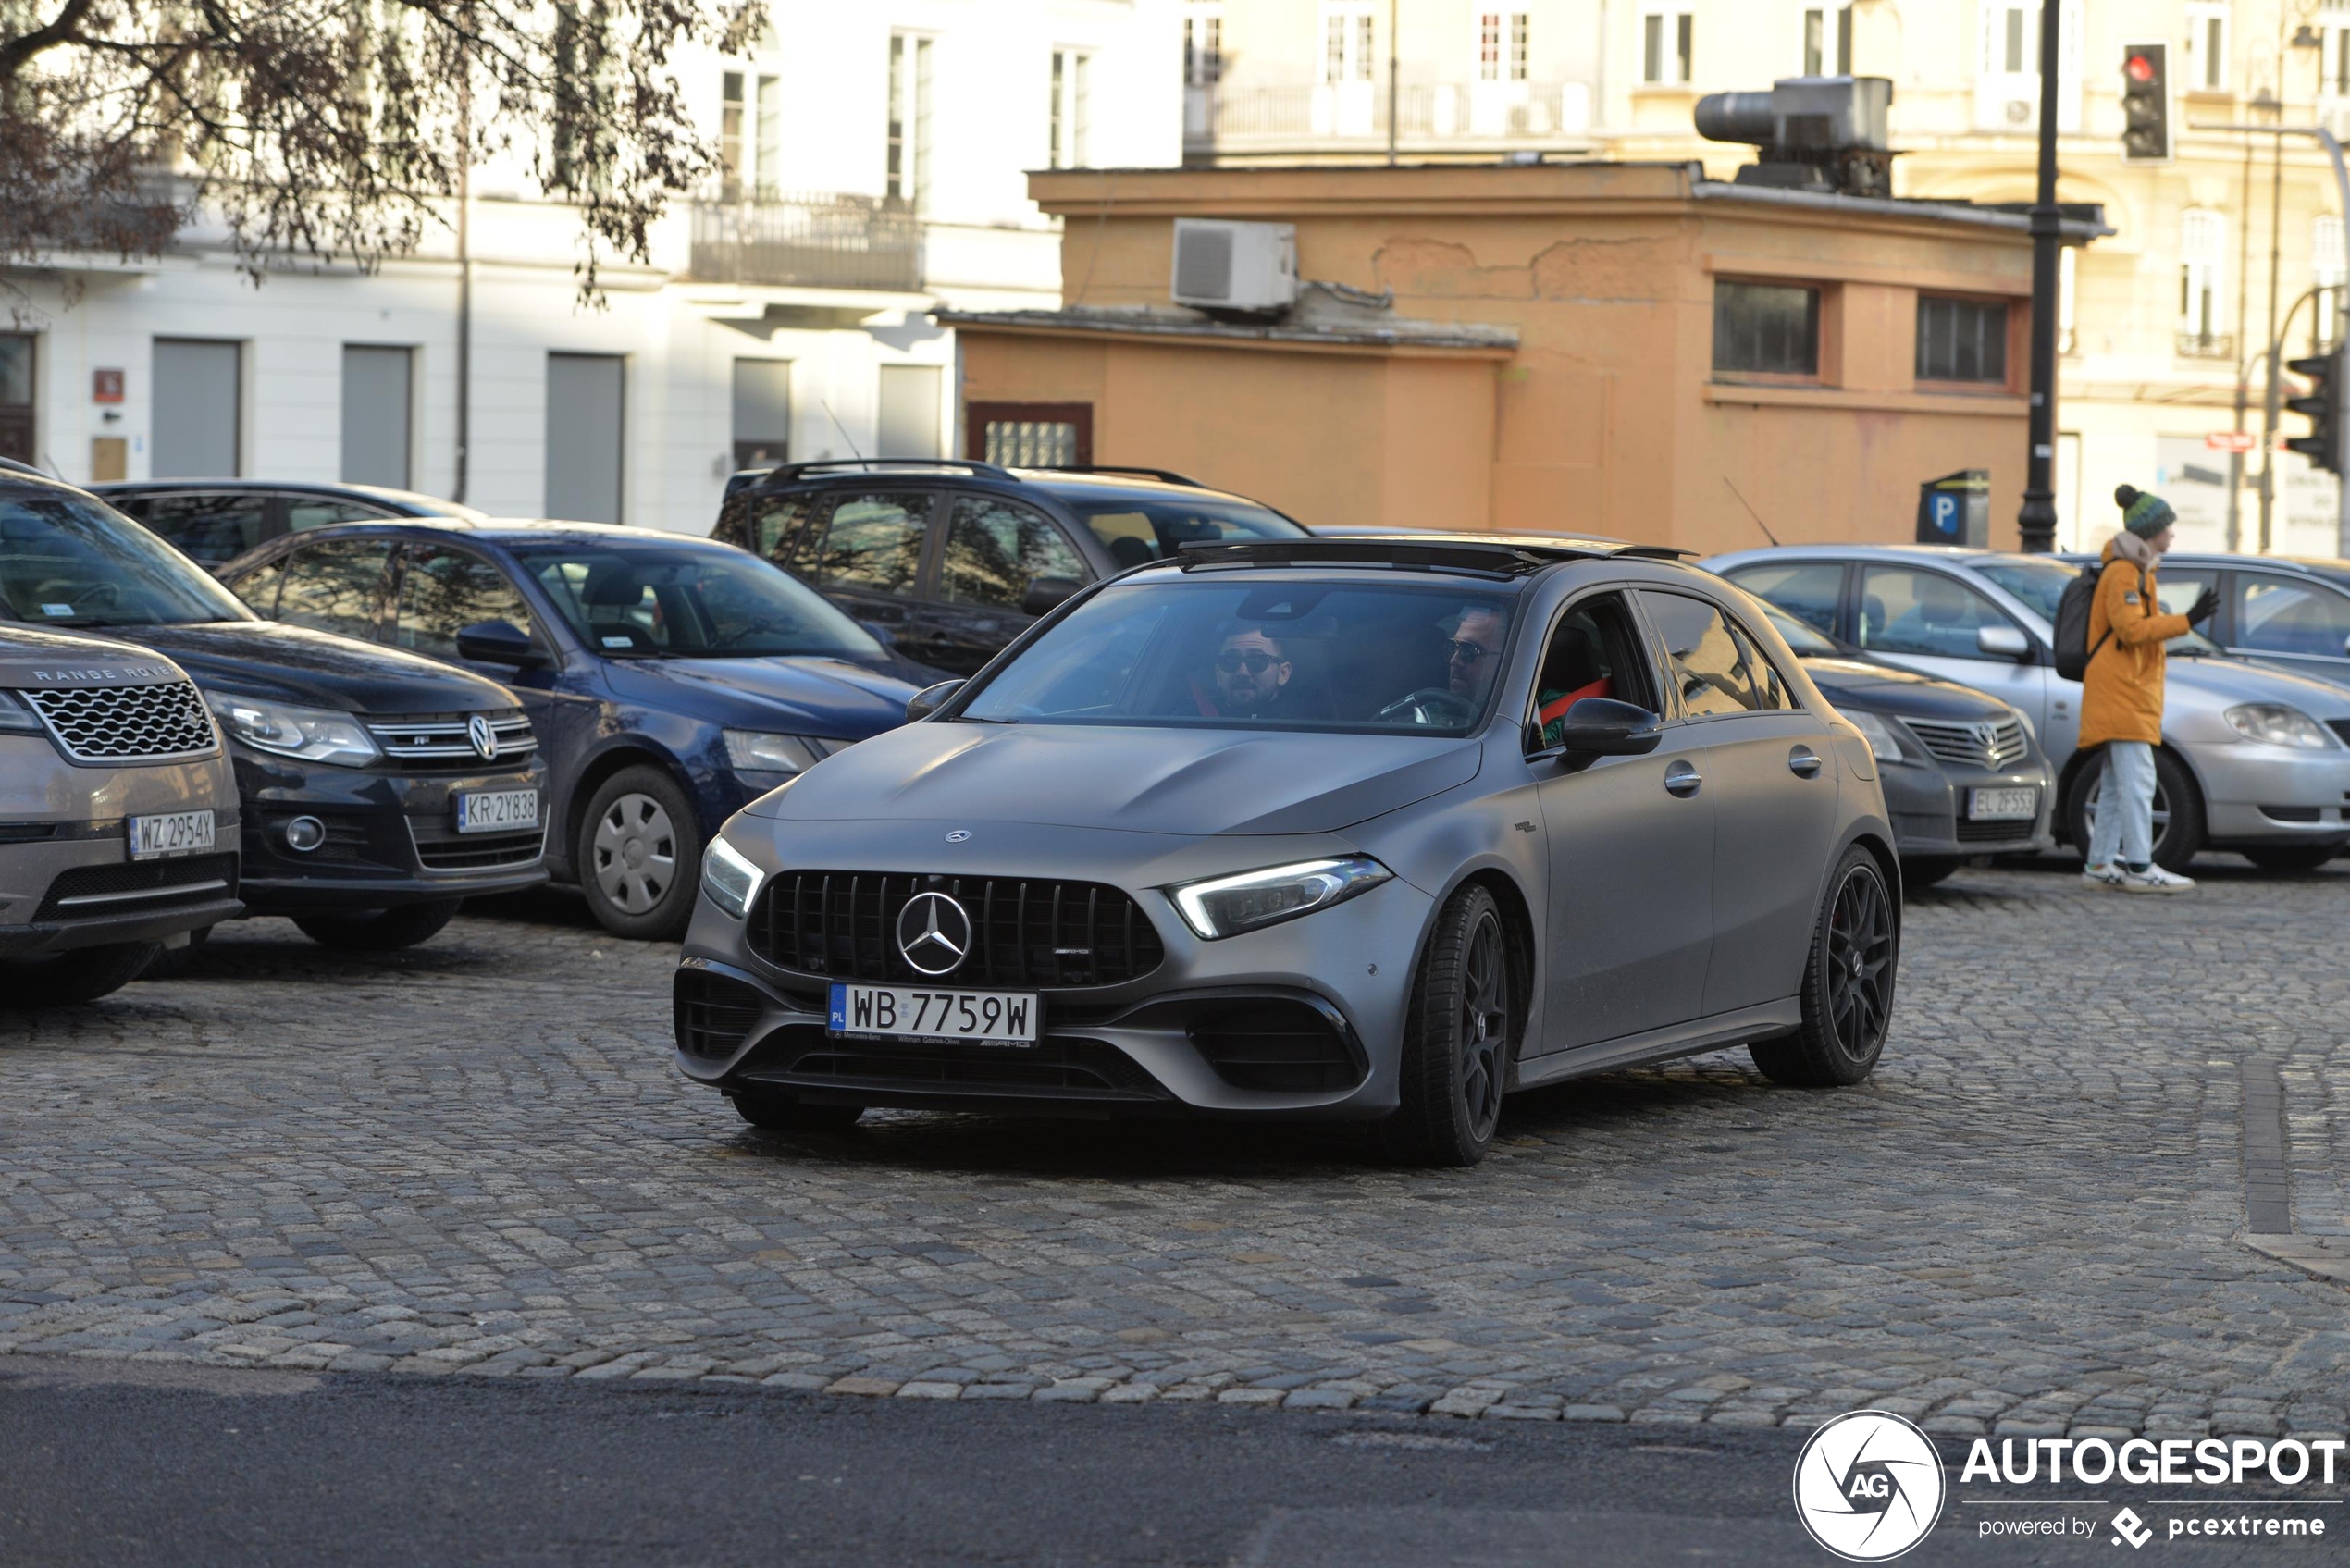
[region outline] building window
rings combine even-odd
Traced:
[[[2331,96],[2350,96],[2350,19],[2326,23],[2321,31],[2322,45],[2319,68],[2319,89],[2321,93]],[[2331,11],[2340,8],[2330,5],[2326,8]]]
[[[1087,159],[1090,56],[1083,52],[1063,49],[1054,51],[1051,58],[1048,145],[1048,167],[1056,168],[1085,167]]]
[[[150,439],[151,473],[155,477],[225,477],[239,475],[242,432],[241,415],[242,376],[241,345],[235,341],[157,339],[154,341],[151,377],[153,390]]]
[[[2006,303],[1923,295],[1917,301],[1914,377],[1919,380],[1946,381],[2006,385],[2009,308]]]
[[[1530,54],[1530,15],[1523,11],[1505,12],[1491,11],[1478,13],[1478,77],[1481,81],[1528,80]]]
[[[1819,326],[1821,291],[1817,287],[1717,280],[1714,290],[1713,369],[1718,373],[1817,377],[1819,367]]]
[[[740,195],[744,181],[743,130],[744,111],[744,74],[730,70],[723,75],[720,151],[723,200],[735,200]]]
[[[884,194],[921,210],[928,206],[930,175],[933,41],[926,37],[897,32],[890,39],[886,155]]]
[[[1323,9],[1323,59],[1322,80],[1327,84],[1371,81],[1375,71],[1375,21],[1373,6],[1350,1],[1342,4],[1326,4]]]
[[[553,518],[615,524],[623,521],[625,362],[621,356],[553,352],[548,354],[545,409],[545,515]]]
[[[340,475],[342,481],[406,489],[411,486],[411,427],[414,352],[410,347],[345,344],[342,354],[341,447]]]
[[[2320,351],[2341,340],[2344,316],[2344,297],[2341,290],[2350,280],[2350,258],[2345,258],[2344,220],[2338,215],[2321,214],[2314,219],[2312,241],[2312,282],[2319,290],[2314,298],[2313,347]]]
[[[2193,0],[2186,7],[2188,31],[2189,84],[2193,90],[2216,93],[2227,91],[2229,82],[2229,25],[2228,6],[2209,0]]]
[[[1077,403],[973,402],[966,405],[965,454],[1007,466],[1048,467],[1087,464],[1092,462],[1092,404]]]
[[[1849,4],[1830,7],[1813,6],[1803,12],[1803,76],[1827,75],[1830,59],[1830,15],[1834,16],[1833,60],[1835,75],[1851,74],[1851,11]]]
[[[0,456],[29,463],[34,463],[34,337],[27,334],[0,333]]]
[[[738,469],[772,466],[788,461],[790,413],[790,361],[736,358],[732,370],[732,406],[733,463]]]
[[[1220,82],[1223,59],[1221,43],[1221,9],[1195,5],[1183,16],[1184,79],[1187,87],[1211,87]]]
[[[1684,84],[1692,80],[1693,14],[1686,9],[1663,8],[1651,10],[1642,17],[1642,81],[1653,84]]]
[[[2225,246],[2225,219],[2214,211],[2191,209],[2182,216],[2179,320],[2180,352],[2197,357],[2232,357],[2232,344],[2220,331]]]
[[[783,182],[781,152],[782,85],[778,77],[762,76],[758,79],[753,172],[756,191],[761,200],[774,200]]]

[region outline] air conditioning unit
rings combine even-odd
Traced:
[[[1267,313],[1282,311],[1295,303],[1298,291],[1294,225],[1180,218],[1174,224],[1171,295],[1176,302],[1203,309]]]

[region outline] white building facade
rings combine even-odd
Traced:
[[[576,301],[577,220],[511,171],[485,167],[473,177],[464,265],[452,229],[379,269],[288,267],[255,287],[199,228],[160,261],[62,257],[57,270],[12,274],[31,308],[0,332],[0,451],[76,480],[227,475],[388,484],[464,500],[492,514],[566,516],[706,532],[736,466],[844,456],[934,456],[956,451],[954,339],[926,318],[935,303],[989,310],[1059,302],[1058,229],[1026,199],[1024,171],[1033,167],[1174,165],[1181,152],[1181,42],[1177,0],[773,0],[769,36],[747,57],[682,59],[678,72],[724,156],[725,174],[699,200],[677,203],[657,231],[649,265],[607,265],[600,309]]]

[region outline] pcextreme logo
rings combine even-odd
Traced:
[[[1881,1410],[1861,1410],[1838,1416],[1817,1428],[1801,1451],[1795,1468],[1793,1490],[1798,1516],[1815,1542],[1833,1554],[1850,1562],[1875,1562],[1898,1557],[1923,1540],[1941,1516],[1947,1496],[1942,1463],[1933,1442],[1921,1428],[1900,1416]]]

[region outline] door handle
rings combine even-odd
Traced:
[[[1702,783],[1701,774],[1688,761],[1676,761],[1667,767],[1663,785],[1668,793],[1677,797],[1686,798],[1697,794]]]
[[[1822,759],[1806,745],[1800,744],[1789,753],[1788,763],[1789,770],[1799,777],[1809,779],[1818,776],[1822,768]]]

